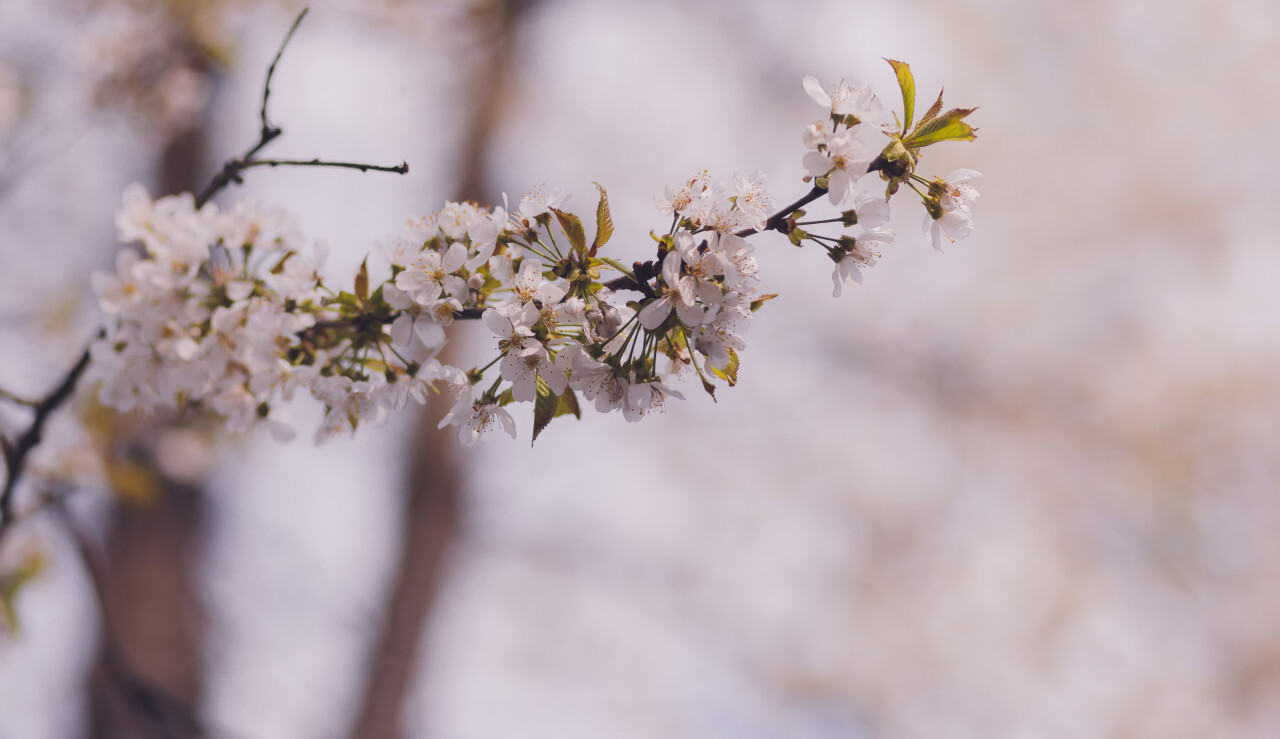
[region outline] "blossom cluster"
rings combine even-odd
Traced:
[[[317,379],[288,358],[303,334],[332,312],[325,308],[326,297],[319,288],[324,249],[304,250],[297,230],[288,215],[241,204],[224,213],[212,204],[197,209],[190,193],[152,200],[140,185],[125,190],[123,207],[116,219],[121,242],[142,244],[140,250],[124,249],[117,256],[115,273],[96,273],[91,280],[103,311],[117,319],[91,348],[90,380],[100,380],[99,400],[109,407],[150,413],[201,403],[221,415],[231,430],[245,430],[262,421],[279,421],[271,403],[277,396],[287,400],[301,383]],[[288,434],[283,423],[269,424],[279,433]]]
[[[814,76],[804,78],[804,88],[812,100],[826,111],[828,117],[807,125],[801,138],[808,151],[803,160],[806,176],[827,192],[830,202],[843,210],[839,219],[801,221],[804,211],[796,211],[782,229],[798,247],[807,239],[822,246],[836,265],[833,271],[834,295],[839,298],[844,283],[861,284],[863,270],[874,265],[881,255],[879,250],[895,240],[890,225],[889,200],[904,181],[921,196],[926,211],[924,231],[930,234],[934,248],[940,252],[942,236],[952,240],[965,238],[973,231],[972,206],[979,193],[968,183],[981,175],[973,169],[955,170],[945,178],[927,179],[915,173],[922,147],[948,140],[972,140],[974,132],[963,120],[972,110],[956,109],[942,113],[942,96],[911,129],[916,90],[908,65],[890,60],[898,75],[904,102],[904,119],[887,125],[883,120],[883,107],[878,97],[854,78],[824,87]],[[860,226],[859,234],[819,235],[806,226],[839,222],[843,227]],[[884,200],[872,198],[863,184],[873,171],[889,183]],[[890,144],[877,154],[872,143],[890,137]]]
[[[393,277],[378,289],[395,316],[389,328],[394,353],[433,358],[444,341],[444,329],[460,316],[479,317],[496,341],[498,354],[487,366],[467,372],[432,364],[434,373],[447,372],[446,389],[456,400],[441,424],[456,424],[464,444],[498,429],[514,436],[514,420],[505,407],[515,401],[535,404],[535,436],[557,414],[580,414],[582,400],[601,412],[620,411],[629,422],[663,410],[668,397],[682,397],[667,380],[689,365],[711,386],[707,373],[736,381],[736,351],[746,346],[741,337],[760,289],[751,245],[731,231],[764,223],[771,200],[763,188],[761,176],[735,178],[733,196],[703,173],[670,190],[662,206],[674,218],[671,232],[657,239],[659,259],[638,265],[641,275],[600,254],[613,229],[607,197],[601,189],[594,239],[589,243],[581,219],[560,209],[566,196],[540,191],[522,198],[513,212],[504,205],[487,210],[468,203],[448,203],[441,212],[409,221],[404,236],[386,250]],[[623,302],[614,291],[634,290],[646,296],[643,305]],[[619,272],[618,281],[602,282],[602,272]],[[490,383],[483,378],[496,363],[498,376]]]
[[[914,173],[923,145],[972,136],[959,110],[940,115],[941,100],[910,130],[915,86],[903,84],[905,123],[881,124],[881,102],[869,90],[847,80],[825,88],[810,76],[803,87],[828,115],[803,129],[805,181],[813,183],[810,194],[777,211],[760,172],[718,183],[705,171],[667,188],[655,205],[671,221],[666,233],[652,233],[652,258],[627,266],[604,253],[614,229],[607,196],[601,187],[591,237],[581,218],[564,210],[565,194],[540,190],[494,208],[452,201],[430,215],[408,219],[402,235],[382,249],[384,279],[374,283],[366,259],[350,289],[336,291],[323,281],[324,248],[308,248],[286,215],[241,204],[225,211],[183,195],[151,199],[139,185],[127,189],[117,223],[122,241],[141,247],[120,252],[115,272],[93,277],[101,305],[115,320],[91,352],[101,402],[121,410],[202,407],[218,413],[234,431],[263,425],[287,437],[283,406],[301,388],[325,405],[319,439],[385,421],[390,412],[439,391],[453,400],[441,425],[455,425],[464,444],[501,431],[516,436],[510,404],[532,402],[535,438],[551,420],[590,405],[600,412],[618,411],[630,422],[663,411],[680,377],[693,375],[713,398],[717,381],[735,385],[751,315],[773,296],[763,293],[752,240],[765,231],[778,231],[796,245],[817,244],[832,258],[835,295],[848,283],[858,284],[893,238],[888,201],[904,182],[921,196],[934,241],[970,234],[976,172],[966,170],[932,181]],[[443,364],[437,358],[454,321],[477,318],[496,340],[492,361],[468,370]],[[806,220],[804,207],[824,196],[840,211],[833,217]],[[876,156],[868,138],[887,134],[892,143]],[[884,198],[872,195],[867,182],[889,182]],[[940,120],[952,127],[941,138],[926,127]],[[825,224],[842,229],[838,235],[816,233]]]

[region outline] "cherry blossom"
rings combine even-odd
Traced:
[[[113,268],[90,279],[109,324],[91,348],[89,373],[102,403],[125,411],[205,407],[233,431],[265,430],[282,439],[292,434],[283,405],[306,393],[325,407],[318,442],[385,422],[391,412],[440,392],[455,399],[440,426],[456,426],[463,445],[517,431],[510,404],[533,404],[535,437],[554,416],[592,406],[601,413],[619,410],[631,423],[663,411],[691,374],[710,393],[716,380],[735,384],[753,314],[768,300],[755,250],[785,243],[820,246],[832,258],[834,295],[860,281],[892,240],[889,200],[870,196],[861,185],[875,152],[860,136],[880,117],[879,101],[869,90],[848,79],[826,88],[809,76],[803,87],[831,116],[804,128],[804,175],[815,184],[807,196],[778,212],[760,171],[722,181],[701,170],[654,198],[667,230],[651,232],[654,252],[606,257],[613,226],[603,188],[594,218],[564,213],[567,193],[540,187],[510,207],[447,202],[437,212],[407,218],[400,235],[381,242],[382,264],[363,263],[352,285],[336,288],[324,278],[327,248],[308,243],[289,214],[249,203],[198,206],[190,193],[153,199],[139,185],[126,188],[116,222],[122,243],[141,245],[120,251]],[[930,181],[907,168],[893,173],[922,198],[933,243],[970,235],[978,172],[964,169]],[[467,371],[441,363],[437,356],[455,322],[477,318],[492,333],[490,360]],[[841,211],[830,217],[806,212],[824,196]]]

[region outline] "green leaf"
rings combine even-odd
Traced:
[[[0,573],[0,619],[11,634],[16,634],[19,629],[15,600],[22,588],[40,574],[44,567],[44,557],[38,552],[28,554],[15,569]]]
[[[886,59],[895,71],[902,93],[904,105],[904,120],[902,124],[902,130],[905,134],[912,126],[916,93],[914,78],[907,63],[894,60]]]
[[[715,385],[707,380],[700,372],[699,377],[704,391],[708,393],[715,402],[717,402],[715,395]]]
[[[554,417],[557,406],[557,398],[540,375],[536,380],[536,395],[534,405],[534,422],[531,443],[531,447],[538,436],[549,424]]]
[[[943,91],[940,90],[939,96],[935,102],[920,119],[917,124],[917,131],[931,121],[938,115],[942,108],[943,102]]]
[[[356,296],[349,292],[343,291],[335,298],[327,303],[331,305],[335,304],[340,306],[339,312],[345,315],[352,315],[360,312],[360,301]]]
[[[778,294],[766,294],[753,301],[750,305],[750,310],[753,312],[757,311],[766,301],[772,300],[778,297]]]
[[[548,384],[539,376],[536,381],[536,394],[534,406],[534,426],[532,443],[554,418],[565,415],[572,415],[576,418],[581,419],[581,410],[575,393],[571,389],[559,396],[554,394]]]
[[[598,183],[594,183],[600,192],[600,199],[597,209],[596,219],[597,223],[597,232],[591,248],[591,253],[594,254],[597,248],[605,244],[612,235],[614,230],[614,225],[611,215],[605,189]]]
[[[269,273],[278,275],[283,273],[286,267],[286,262],[298,253],[290,250],[285,252],[272,268]]]
[[[571,389],[567,389],[566,392],[558,397],[555,417],[566,415],[571,415],[580,420],[582,412],[575,392]]]
[[[603,257],[596,257],[597,261],[607,265],[630,277],[634,277],[633,271],[615,259]]]
[[[943,141],[955,140],[970,141],[976,139],[976,130],[961,120],[973,112],[976,109],[953,109],[939,116],[921,127],[902,143],[912,149],[919,148]]]
[[[356,275],[354,288],[357,299],[362,303],[366,302],[368,298],[369,279],[367,265],[367,255]]]
[[[739,358],[736,351],[731,348],[726,348],[730,359],[724,370],[711,366],[710,369],[714,375],[724,380],[732,387],[736,385],[739,365]]]
[[[575,250],[581,255],[585,257],[587,251],[584,228],[580,220],[576,215],[564,212],[558,209],[551,208],[564,232]]]

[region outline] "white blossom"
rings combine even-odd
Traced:
[[[540,186],[532,192],[521,196],[518,211],[522,224],[528,227],[538,216],[548,213],[552,208],[559,209],[566,203],[570,196],[568,192],[558,189],[547,191],[544,186]]]
[[[706,356],[708,365],[724,371],[732,359],[729,350],[736,352],[745,349],[746,343],[741,336],[749,325],[751,316],[749,297],[736,293],[726,295],[723,303],[714,320],[698,327],[693,336],[695,349]]]
[[[478,216],[467,230],[475,254],[467,259],[465,265],[469,270],[474,270],[488,261],[493,254],[497,241],[508,225],[508,218],[507,211],[502,207],[496,207],[490,214]]]
[[[857,182],[864,175],[873,156],[870,148],[849,130],[830,136],[827,140],[824,148],[804,155],[803,163],[807,174],[812,177],[826,176],[828,180],[827,187],[830,201],[838,207],[844,207],[852,200]]]
[[[867,87],[863,87],[856,78],[845,78],[835,85],[824,88],[818,80],[812,76],[806,76],[803,81],[804,90],[816,103],[829,110],[833,116],[854,116],[861,121],[877,124],[881,115],[882,107],[878,99]]]
[[[696,210],[713,192],[709,171],[703,171],[696,174],[678,186],[669,186],[665,188],[664,196],[655,198],[655,202],[660,212],[666,215],[676,214],[681,215],[686,215],[692,210]]]
[[[873,266],[881,255],[877,249],[884,245],[893,241],[893,233],[885,227],[864,232],[853,238],[852,243],[836,264],[832,276],[834,286],[833,297],[840,297],[843,283],[862,284],[862,270]]]
[[[625,404],[623,408],[624,417],[629,422],[637,422],[647,415],[654,415],[664,413],[666,400],[669,396],[684,400],[683,395],[658,381],[654,380],[646,382],[631,382],[626,390]]]
[[[468,202],[461,203],[447,202],[437,218],[438,229],[451,240],[459,241],[466,236],[470,228],[481,215],[479,208],[476,204]]]
[[[696,303],[697,295],[697,285],[690,276],[680,274],[682,261],[679,253],[673,250],[664,258],[662,274],[666,289],[662,296],[645,305],[640,312],[639,321],[646,329],[653,330],[659,327],[667,318],[674,308],[681,322],[688,326],[698,326],[701,322],[707,310]]]
[[[461,393],[450,412],[439,422],[439,429],[452,424],[459,427],[459,441],[468,447],[480,440],[487,440],[495,431],[500,430],[506,433],[514,439],[516,435],[514,419],[508,411],[493,402],[486,402],[474,387],[469,387]]]
[[[969,182],[982,176],[973,169],[957,169],[948,174],[942,181],[942,192],[938,200],[942,212],[935,218],[927,213],[924,220],[924,231],[930,235],[933,248],[941,253],[943,235],[951,242],[965,238],[973,232],[972,214],[971,210],[979,195],[978,191]]]
[[[541,263],[536,258],[525,258],[519,272],[513,274],[505,270],[501,271],[502,286],[512,291],[512,297],[499,303],[496,307],[501,313],[516,313],[535,303],[545,308],[549,308],[559,303],[566,293],[564,287],[548,280],[543,276]]]
[[[424,250],[411,260],[408,266],[396,277],[395,286],[406,293],[417,303],[425,306],[437,300],[445,287],[446,279],[462,267],[467,255],[467,248],[459,243],[453,243],[444,254],[433,250]]]
[[[734,174],[734,183],[736,194],[736,208],[741,217],[743,226],[752,228],[759,231],[764,229],[774,203],[773,199],[764,188],[764,173],[758,170],[749,179]]]

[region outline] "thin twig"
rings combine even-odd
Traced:
[[[196,206],[201,207],[215,194],[233,181],[239,181],[238,173],[244,162],[248,161],[275,139],[282,135],[283,131],[280,127],[271,124],[267,115],[271,84],[275,70],[299,25],[310,9],[305,7],[295,19],[268,68],[263,90],[262,101],[260,108],[260,128],[258,141],[247,150],[241,157],[228,161],[208,185],[196,198]]]
[[[0,387],[0,397],[18,405],[30,407],[34,407],[38,405],[38,401],[34,401],[17,395]]]
[[[808,193],[793,203],[783,208],[768,219],[762,231],[778,230],[780,226],[793,212],[818,199],[828,191],[815,185]],[[757,229],[750,228],[736,232],[735,236],[744,237],[757,233]]]
[[[242,170],[257,166],[308,166],[331,167],[357,169],[361,171],[375,171],[405,174],[410,170],[407,162],[394,166],[385,166],[357,163],[339,162],[316,159],[307,160],[272,160],[260,159],[244,162],[240,168]]]
[[[653,288],[647,283],[658,275],[655,263],[651,262],[643,264],[637,263],[634,276],[625,275],[605,283],[604,286],[613,290],[635,290],[643,293],[650,298],[654,297]],[[751,228],[741,230],[733,234],[739,237],[748,237],[761,231],[780,230],[785,221],[797,210],[826,194],[827,190],[815,185],[809,192],[794,202],[780,210],[767,219],[764,228],[759,230]]]
[[[320,159],[304,160],[272,160],[256,159],[255,156],[271,142],[283,134],[282,128],[271,123],[268,114],[268,106],[274,72],[295,32],[309,9],[304,8],[291,26],[268,69],[264,85],[259,117],[260,128],[258,141],[241,156],[227,161],[205,189],[195,197],[196,208],[201,207],[217,193],[232,183],[242,184],[241,171],[258,166],[317,166],[356,169],[364,172],[373,171],[403,174],[408,173],[408,163],[392,166],[325,161]]]
[[[35,414],[26,430],[13,443],[6,439],[3,448],[3,455],[7,470],[5,485],[0,495],[0,537],[14,520],[13,499],[17,486],[23,475],[25,461],[30,451],[40,443],[44,426],[49,416],[70,398],[81,376],[90,363],[90,351],[87,346],[74,366],[70,369],[58,386],[34,406]],[[105,334],[99,330],[98,338]]]
[[[267,113],[271,82],[276,68],[295,32],[303,19],[309,11],[309,7],[304,7],[291,26],[267,71],[260,113],[261,128],[263,132],[270,131],[276,131],[275,135],[279,135],[281,128],[270,125]]]

